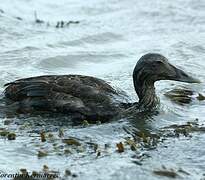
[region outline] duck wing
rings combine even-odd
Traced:
[[[117,96],[118,93],[108,84],[104,81],[100,79],[88,76],[74,75],[53,75],[49,76],[41,76],[23,79],[20,79],[16,81],[6,84],[5,97],[12,103],[16,103],[23,112],[27,112],[31,113],[38,110],[58,112],[66,113],[70,114],[75,113],[80,114],[80,117],[85,118],[98,119],[109,118],[115,115],[119,112],[119,108],[113,101],[113,96]]]

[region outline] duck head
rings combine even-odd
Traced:
[[[139,101],[140,105],[147,107],[156,105],[157,99],[155,95],[155,91],[154,84],[156,81],[165,80],[171,80],[184,82],[189,83],[197,83],[201,82],[199,80],[192,77],[186,73],[182,70],[169,63],[167,58],[162,55],[154,53],[150,53],[141,57],[137,63],[134,69],[133,76],[134,85],[137,95],[138,93]]]

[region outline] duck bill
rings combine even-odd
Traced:
[[[190,76],[182,70],[175,67],[171,65],[171,66],[173,69],[172,68],[173,75],[172,75],[170,80],[181,81],[179,82],[194,83],[200,83],[200,80],[197,79]]]

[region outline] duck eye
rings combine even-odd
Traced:
[[[156,63],[159,65],[164,63],[161,61],[156,61]]]
[[[160,61],[156,61],[151,65],[156,68],[162,65],[163,63]]]

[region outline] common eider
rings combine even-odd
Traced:
[[[170,64],[164,56],[154,53],[150,53],[141,57],[134,68],[133,77],[134,87],[139,99],[139,101],[135,103],[130,103],[126,95],[122,92],[116,90],[103,80],[91,76],[75,75],[49,75],[33,77],[18,80],[5,84],[6,88],[4,92],[7,104],[14,108],[20,113],[33,113],[37,112],[46,113],[61,113],[69,115],[76,119],[80,120],[87,119],[95,121],[100,120],[104,121],[109,120],[120,114],[128,108],[133,105],[140,109],[153,109],[159,102],[155,92],[154,82],[161,80],[171,80],[192,83],[198,83],[198,81],[187,74],[183,71]]]

